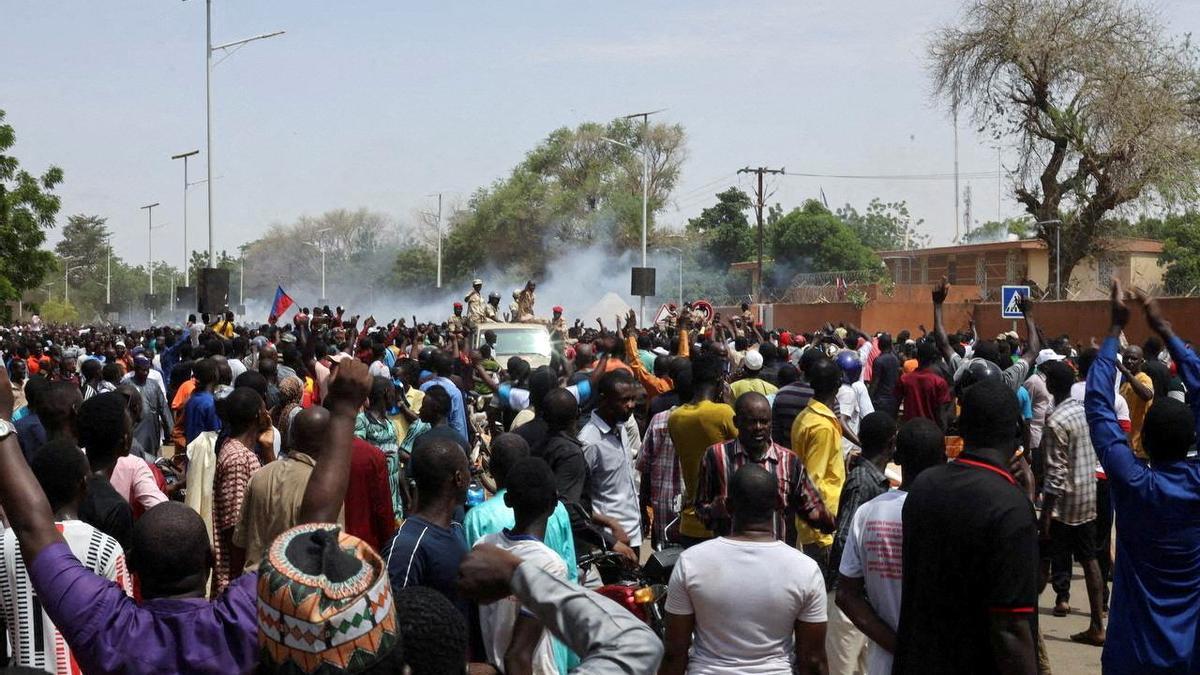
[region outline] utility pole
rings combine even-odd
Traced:
[[[437,195],[438,199],[437,224],[437,265],[436,288],[441,288],[443,275],[442,262],[443,233],[442,228],[443,195],[440,191]]]
[[[955,204],[955,231],[954,242],[958,243],[960,238],[959,183],[959,151],[958,128],[957,122],[958,118],[957,99],[956,99],[953,106],[954,146],[954,182]]]
[[[624,119],[642,118],[642,127],[641,150],[643,165],[642,196],[642,224],[641,247],[642,259],[641,264],[642,268],[647,268],[648,209],[649,179],[649,153],[648,120],[649,116],[666,110],[665,108],[656,110],[631,114],[623,116]],[[639,319],[640,325],[645,325],[645,296],[641,296],[640,301]]]
[[[757,180],[755,206],[757,225],[757,266],[756,287],[753,291],[756,304],[759,304],[761,314],[764,244],[764,222],[763,218],[764,198],[764,174],[782,174],[786,173],[786,168],[773,169],[765,167],[754,168],[746,167],[737,171],[738,174],[747,173],[753,173],[757,175]]]
[[[188,176],[188,158],[198,154],[199,149],[175,155],[170,159],[183,159],[184,171],[183,208],[183,244],[184,260],[183,258],[184,284],[185,287],[190,286],[190,273],[189,269],[190,255],[188,244],[187,193],[189,185]],[[174,292],[171,297],[174,298]]]

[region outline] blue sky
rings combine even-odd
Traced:
[[[216,245],[231,250],[277,223],[335,208],[368,207],[405,220],[433,203],[431,191],[462,197],[502,176],[554,127],[666,107],[660,119],[685,125],[690,142],[676,201],[659,221],[676,227],[713,200],[712,193],[730,184],[750,185],[734,173],[744,165],[786,166],[790,171],[837,174],[945,173],[953,170],[952,125],[944,110],[933,105],[924,65],[926,40],[938,25],[957,16],[956,0],[744,3],[724,2],[653,3],[474,2],[434,3],[215,0],[213,30],[216,44],[283,28],[287,35],[247,46],[213,71]],[[40,171],[52,162],[64,168],[63,212],[107,215],[118,254],[144,261],[146,223],[141,204],[161,202],[154,219],[170,225],[155,232],[154,249],[177,266],[182,260],[182,165],[169,156],[204,146],[204,2],[3,2],[4,39],[0,44],[0,104],[19,135],[15,152],[25,168]],[[906,201],[936,243],[953,237],[954,194],[951,182],[785,178],[772,181],[773,199],[789,207],[823,189],[831,205],[865,206],[871,197]],[[963,172],[996,170],[995,145],[964,122],[960,130],[960,164]],[[1010,198],[997,201],[996,179],[971,180],[978,221],[1019,212]],[[1155,4],[1175,34],[1200,29],[1200,2],[1161,0]],[[189,243],[204,248],[205,193],[200,185],[189,193]],[[203,153],[191,163],[192,180],[204,177]]]

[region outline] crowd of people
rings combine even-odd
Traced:
[[[1042,334],[1026,298],[1024,335],[947,331],[941,311],[949,288],[944,280],[932,290],[933,331],[866,331],[850,324],[795,332],[756,324],[748,306],[731,319],[688,305],[655,325],[639,326],[634,311],[606,326],[535,316],[533,281],[516,293],[509,313],[477,282],[445,321],[392,320],[386,325],[338,309],[301,307],[289,321],[239,325],[232,313],[142,329],[19,324],[0,329],[0,613],[9,668],[51,673],[730,673],[1050,673],[1037,602],[1047,584],[1054,589],[1053,617],[1070,613],[1072,565],[1083,568],[1090,626],[1070,639],[1099,648],[1106,673],[1200,673],[1200,467],[1193,458],[1200,401],[1200,358],[1172,330],[1153,299],[1113,286],[1110,332],[1100,341]],[[666,620],[661,632],[596,589],[613,579],[601,559],[636,568],[653,550],[678,552],[661,604]],[[553,345],[548,366],[499,353],[495,334],[475,329],[504,320],[544,323]],[[1127,343],[1124,329],[1136,304],[1156,334],[1142,345]]]

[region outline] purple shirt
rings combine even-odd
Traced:
[[[244,574],[236,580],[213,602],[200,598],[147,600],[140,606],[124,594],[120,587],[84,568],[65,543],[56,543],[44,549],[29,567],[29,576],[44,609],[66,639],[78,664],[85,673],[218,673],[225,675],[254,672],[258,662],[256,603],[257,574]]]

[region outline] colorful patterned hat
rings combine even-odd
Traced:
[[[270,672],[303,674],[322,673],[355,673],[374,666],[402,646],[386,566],[377,553],[366,543],[341,531],[337,524],[305,524],[285,531],[274,540],[258,570],[258,621],[261,665]]]

